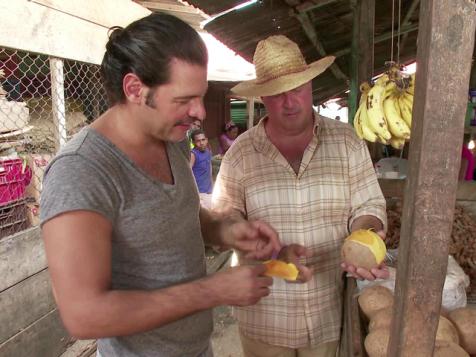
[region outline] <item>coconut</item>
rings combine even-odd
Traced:
[[[392,292],[387,288],[383,286],[379,285],[375,285],[370,287],[363,289],[358,299],[359,306],[367,317],[371,320],[376,313],[381,309],[393,306],[393,302],[394,300]]]
[[[375,313],[370,321],[368,328],[369,332],[371,332],[376,329],[389,328],[390,328],[391,324],[393,311],[393,307],[392,306],[388,306],[379,310]]]
[[[451,342],[453,342],[457,344],[459,343],[459,338],[458,333],[455,327],[452,322],[443,316],[440,316],[437,332],[436,336],[436,340],[441,340]]]
[[[458,332],[460,340],[460,344],[470,355],[476,354],[476,309],[467,307],[465,308],[461,308],[454,310],[449,313],[449,319],[452,321]]]
[[[462,347],[455,343],[454,342],[444,341],[439,340],[435,342],[435,347],[433,357],[470,357],[470,356]]]
[[[387,351],[389,340],[390,333],[388,328],[384,328],[382,329],[377,329],[368,334],[365,339],[364,344],[365,348],[367,352],[370,357],[387,357]]]

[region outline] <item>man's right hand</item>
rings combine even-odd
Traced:
[[[270,287],[273,283],[273,279],[263,275],[266,269],[262,263],[257,265],[249,265],[230,268],[224,271],[216,273],[209,277],[211,285],[212,286],[216,297],[219,301],[219,305],[247,306],[256,304],[262,298],[270,294]]]

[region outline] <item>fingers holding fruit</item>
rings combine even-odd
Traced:
[[[282,248],[277,256],[278,260],[274,259],[266,262],[264,264],[267,268],[265,275],[269,276],[282,278],[290,282],[298,282],[303,283],[309,281],[313,275],[313,270],[302,263],[302,259],[311,257],[312,255],[311,251],[305,247],[297,244],[292,244]]]

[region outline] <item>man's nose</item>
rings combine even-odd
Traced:
[[[283,106],[286,108],[291,108],[293,105],[294,101],[294,97],[292,93],[284,93]]]
[[[191,105],[189,112],[189,116],[197,119],[199,119],[202,123],[206,116],[206,112],[203,100],[203,98],[196,98],[192,100]]]

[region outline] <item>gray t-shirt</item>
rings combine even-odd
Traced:
[[[167,151],[174,179],[173,185],[163,183],[146,174],[112,143],[92,128],[84,128],[60,151],[45,171],[43,191],[41,197],[41,224],[62,213],[75,210],[86,210],[98,212],[109,220],[113,225],[112,248],[112,288],[125,290],[132,289],[146,290],[163,288],[197,279],[206,275],[204,249],[199,220],[199,198],[195,182],[189,166],[188,154],[181,144],[167,143]],[[211,355],[209,340],[212,330],[212,312],[208,310],[194,314],[148,332],[125,337],[107,338],[98,340],[98,350],[103,357],[117,356],[192,357]],[[129,318],[125,312],[124,319]]]

